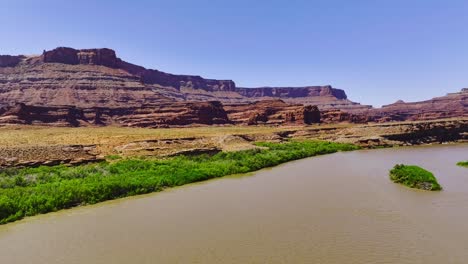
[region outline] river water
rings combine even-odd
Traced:
[[[468,159],[468,145],[400,148],[339,153],[296,161],[241,177],[228,177],[185,186],[158,193],[113,201],[30,218],[14,223],[0,226],[0,263],[61,263],[140,263],[440,263],[468,263],[468,169],[455,166],[455,162]],[[391,182],[388,178],[388,172],[396,163],[415,164],[434,172],[444,189],[440,192],[429,192],[411,189]]]

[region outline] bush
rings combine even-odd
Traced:
[[[467,167],[468,169],[468,161],[460,161],[462,162],[458,162],[457,165],[463,167]]]

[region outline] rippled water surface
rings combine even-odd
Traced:
[[[468,145],[445,146],[368,150],[328,155],[293,162],[244,177],[229,177],[186,186],[159,193],[114,201],[30,218],[0,227],[0,263],[90,263],[330,263],[468,263],[468,169],[455,166],[456,161],[468,159]],[[434,172],[444,189],[442,192],[428,192],[411,189],[389,182],[388,171],[397,163],[416,164]]]

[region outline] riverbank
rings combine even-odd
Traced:
[[[411,122],[395,122],[361,125],[344,123],[336,124],[316,124],[308,126],[209,126],[157,129],[112,127],[86,127],[72,128],[68,127],[12,126],[0,127],[0,168],[13,167],[29,167],[43,165],[69,164],[73,165],[91,162],[97,162],[105,160],[106,156],[137,157],[165,157],[186,154],[214,153],[224,151],[236,151],[256,148],[255,142],[279,142],[295,139],[319,140],[359,145],[364,148],[373,148],[399,146],[448,143],[453,142],[468,142],[468,119],[443,119],[438,120]]]
[[[255,171],[263,168],[270,167],[289,161],[341,151],[349,151],[359,149],[359,147],[351,144],[336,143],[315,141],[292,141],[281,143],[256,143],[257,149],[229,152],[223,152],[213,155],[179,156],[165,159],[133,158],[101,163],[81,165],[70,167],[62,165],[54,166],[42,166],[35,168],[12,168],[3,170],[0,174],[0,224],[16,221],[25,217],[50,212],[81,205],[97,203],[103,201],[134,195],[160,191],[166,188],[228,175]]]

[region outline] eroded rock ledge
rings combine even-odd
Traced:
[[[214,125],[237,124],[249,125],[268,124],[273,125],[294,124],[298,125],[320,123],[320,112],[316,106],[289,105],[279,99],[271,101],[263,101],[255,103],[224,106],[219,102],[215,101],[209,102],[171,102],[154,105],[144,105],[137,107],[115,107],[109,108],[103,107],[81,108],[70,106],[33,106],[20,104],[10,107],[0,108],[0,124],[28,124],[58,126],[72,126],[111,125],[134,127],[147,127],[154,128],[199,125]]]
[[[13,107],[0,109],[0,124],[28,124],[58,126],[68,126],[115,125],[133,127],[148,127],[153,128],[162,127],[192,125],[201,124],[205,125],[224,124],[229,123],[228,117],[222,106],[219,102],[209,102],[199,103],[191,102],[185,103],[174,102],[174,103],[154,105],[145,105],[138,107],[130,107],[108,108],[101,107],[87,108],[80,108],[68,106],[56,106],[52,107],[38,106],[31,106],[23,104],[18,104]]]
[[[164,157],[178,155],[212,154],[221,151],[235,151],[259,148],[252,143],[260,141],[265,142],[279,142],[292,139],[312,139],[355,144],[367,148],[449,143],[458,142],[468,142],[468,119],[449,119],[428,121],[391,123],[367,125],[340,125],[332,126],[328,125],[278,127],[265,129],[261,127],[249,127],[232,129],[236,132],[222,133],[225,128],[213,127],[203,128],[203,135],[198,134],[192,136],[191,128],[178,128],[171,130],[168,138],[159,137],[154,133],[137,134],[129,136],[128,130],[119,128],[64,128],[59,129],[39,128],[44,131],[50,131],[51,137],[46,144],[30,139],[36,135],[36,129],[29,126],[16,126],[11,129],[32,130],[26,134],[27,138],[21,137],[21,145],[11,144],[7,146],[0,146],[0,167],[49,165],[62,164],[73,164],[99,161],[108,155],[118,155],[122,157],[147,156]],[[83,134],[80,139],[86,138],[86,144],[75,137],[75,133]],[[2,132],[11,132],[8,127],[4,127]],[[87,138],[94,138],[91,142]]]
[[[75,165],[92,162],[97,162],[105,159],[97,154],[95,145],[55,145],[53,146],[43,146],[21,147],[10,147],[8,148],[0,147],[0,168],[15,167],[33,167],[42,165],[49,166],[64,164]]]

